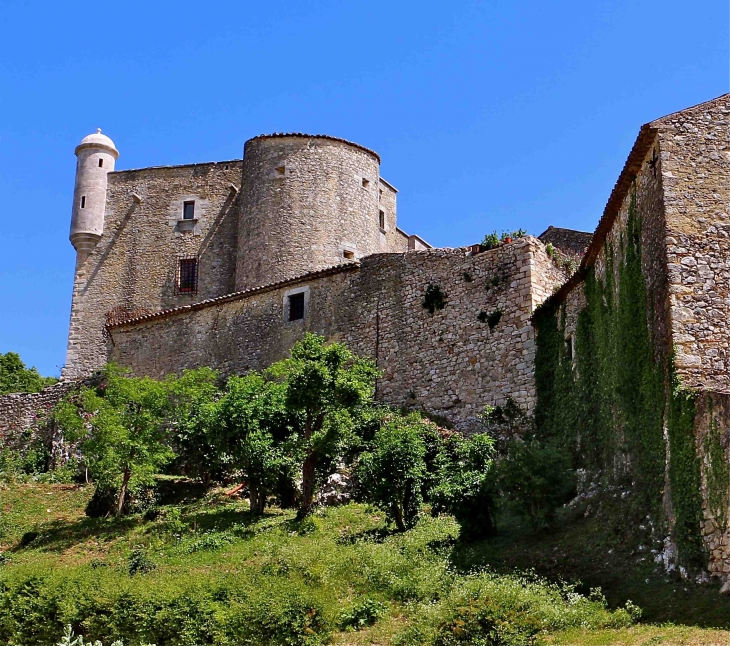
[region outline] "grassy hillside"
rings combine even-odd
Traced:
[[[177,495],[147,512],[116,519],[86,519],[83,510],[92,493],[91,486],[18,484],[0,486],[0,591],[0,643],[54,645],[64,623],[72,623],[76,631],[107,643],[122,636],[128,646],[151,640],[159,644],[382,644],[526,644],[538,642],[554,644],[729,644],[730,602],[719,596],[716,588],[678,583],[654,572],[649,558],[611,547],[594,520],[579,521],[547,537],[529,536],[516,524],[494,539],[466,547],[458,543],[458,527],[450,517],[423,518],[413,530],[397,534],[387,528],[382,513],[358,504],[325,510],[298,524],[292,511],[274,509],[260,518],[249,515],[247,502],[229,497],[220,490],[200,496],[185,486],[167,487]],[[532,568],[555,582],[561,578],[584,580],[583,597],[566,585],[550,585],[538,578],[508,574]],[[628,598],[644,609],[642,622],[686,624],[677,626],[641,624],[633,626],[632,609],[623,609]],[[589,588],[601,585],[611,610]]]

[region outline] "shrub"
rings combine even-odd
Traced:
[[[397,416],[387,422],[375,435],[373,450],[363,454],[360,461],[359,476],[367,495],[368,500],[385,511],[389,520],[394,522],[400,531],[404,531],[416,522],[422,501],[422,489],[426,476],[426,464],[425,460],[427,448],[422,436],[422,424],[420,418],[416,416],[403,417]]]
[[[546,529],[555,521],[557,509],[569,500],[575,490],[575,474],[571,467],[571,456],[568,450],[552,443],[543,443],[533,439],[526,441],[516,439],[509,444],[506,458],[501,461],[498,468],[499,487],[518,513],[529,520],[534,529]]]
[[[438,470],[435,485],[430,495],[432,502],[432,513],[437,514],[443,512],[453,514],[461,528],[461,537],[466,540],[472,540],[491,535],[494,531],[493,511],[495,490],[493,469],[494,441],[488,434],[474,434],[467,438],[457,433],[447,439],[437,459]]]
[[[342,629],[351,629],[358,630],[365,627],[373,625],[378,619],[384,615],[387,610],[387,606],[383,603],[370,598],[366,598],[343,613],[340,618],[340,625]]]
[[[156,567],[155,563],[151,561],[145,552],[142,548],[137,547],[132,550],[129,559],[128,571],[131,577],[137,574],[145,574],[155,569]]]
[[[447,303],[446,296],[438,285],[434,284],[429,284],[426,288],[421,306],[432,314],[437,310],[441,310],[444,309]]]

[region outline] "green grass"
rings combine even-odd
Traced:
[[[359,503],[326,510],[299,524],[290,510],[271,509],[263,518],[250,515],[246,501],[232,500],[220,490],[159,508],[160,515],[151,521],[138,514],[121,519],[88,519],[82,513],[92,488],[66,485],[16,484],[0,488],[0,547],[10,560],[0,567],[0,640],[17,646],[50,645],[58,641],[63,624],[72,623],[76,632],[106,642],[123,637],[127,646],[149,641],[162,645],[232,644],[436,644],[440,646],[473,643],[528,644],[537,641],[555,644],[730,644],[723,629],[730,619],[729,603],[712,589],[668,581],[629,553],[607,551],[607,540],[592,521],[578,521],[561,532],[540,537],[527,535],[519,526],[511,526],[497,538],[464,548],[458,541],[458,528],[451,517],[423,518],[414,529],[400,535],[387,526],[382,513]],[[582,598],[564,586],[512,573],[532,568],[551,580],[582,579],[587,585]],[[630,613],[620,609],[628,598],[644,608],[644,621],[683,623],[687,626],[632,625]],[[589,599],[589,586],[602,585],[612,611],[595,594]],[[485,641],[491,629],[499,640]]]

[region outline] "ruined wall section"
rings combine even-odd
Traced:
[[[341,262],[351,254],[354,260],[381,251],[379,220],[379,156],[361,146],[326,136],[288,135],[268,135],[254,138],[246,142],[243,163],[243,182],[236,275],[236,290],[241,291],[328,267]]]
[[[730,146],[730,96],[726,96],[663,118],[651,124],[660,129],[660,167],[665,189],[667,228],[665,236],[668,255],[671,322],[678,372],[685,386],[726,392],[730,390],[730,323],[727,312],[730,301]]]
[[[263,367],[286,356],[292,344],[308,330],[343,342],[360,355],[375,358],[384,375],[378,382],[378,398],[388,403],[424,409],[452,420],[457,426],[467,429],[476,427],[476,416],[486,404],[504,404],[510,396],[528,412],[534,405],[534,333],[529,319],[536,302],[564,278],[554,267],[537,238],[528,238],[476,255],[465,249],[438,250],[369,256],[358,265],[340,267],[322,275],[311,275],[190,309],[111,328],[113,342],[111,358],[141,374],[158,377],[192,367],[208,365],[230,374]],[[307,314],[303,321],[285,321],[286,297],[294,290],[306,290]],[[446,307],[431,314],[422,306],[427,285],[438,285],[446,300]],[[490,327],[489,315],[499,314]]]
[[[115,172],[108,175],[107,202],[103,235],[94,250],[77,268],[72,319],[64,378],[86,377],[106,362],[108,341],[104,329],[108,314],[123,318],[136,311],[156,311],[226,294],[234,291],[241,161],[237,161]],[[196,292],[178,293],[178,263],[180,258],[198,258],[198,284]],[[195,220],[183,220],[184,201],[195,201]]]
[[[43,424],[51,410],[72,390],[79,386],[73,382],[60,382],[47,387],[37,393],[17,393],[0,396],[0,448],[22,449],[28,445],[28,431],[34,431],[39,424]]]

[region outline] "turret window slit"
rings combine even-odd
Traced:
[[[83,196],[82,195],[81,200],[80,208],[85,208],[86,196]]]

